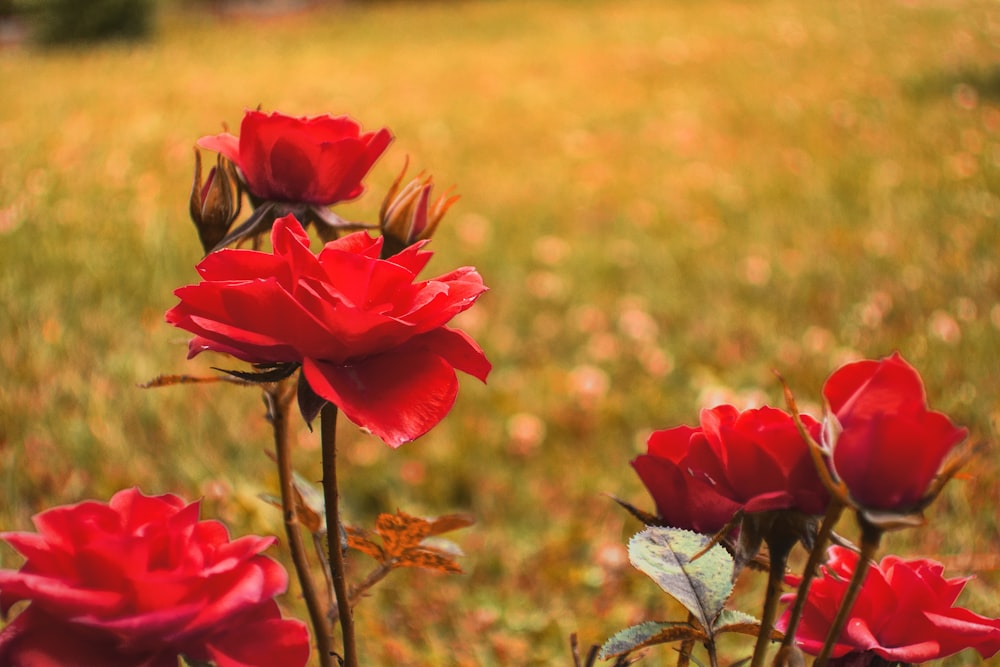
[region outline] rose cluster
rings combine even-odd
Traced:
[[[652,433],[646,452],[631,463],[653,497],[665,524],[709,533],[719,530],[738,510],[749,513],[790,508],[807,514],[823,514],[829,500],[806,441],[792,415],[770,406],[741,412],[729,404],[702,411],[699,428],[684,426]],[[903,513],[919,505],[948,453],[968,435],[966,429],[955,426],[945,415],[928,409],[922,379],[898,353],[881,360],[865,360],[847,364],[833,373],[824,384],[823,395],[829,408],[822,423],[805,414],[799,417],[801,427],[822,444],[831,475],[844,483],[858,507]]]
[[[293,212],[270,221],[271,252],[226,248],[209,254],[198,266],[202,282],[175,290],[181,302],[166,314],[167,322],[195,334],[189,345],[189,357],[211,349],[261,367],[301,368],[299,405],[308,422],[325,401],[335,404],[352,421],[394,447],[425,434],[450,411],[458,391],[457,369],[484,381],[492,368],[480,347],[464,332],[446,325],[454,316],[471,307],[486,288],[476,269],[466,266],[429,280],[416,280],[432,256],[426,249],[429,223],[435,226],[454,198],[445,198],[431,207],[427,177],[401,189],[398,178],[383,206],[382,235],[376,238],[361,230],[328,242],[317,254],[310,251],[310,240],[297,214],[361,195],[363,178],[391,140],[388,130],[364,133],[358,124],[345,117],[300,118],[252,111],[245,114],[239,138],[227,133],[200,139],[200,146],[216,150],[235,164],[259,211],[277,201]]]
[[[821,420],[769,407],[740,411],[729,404],[702,410],[698,427],[681,426],[652,433],[645,453],[631,462],[655,502],[659,524],[711,534],[735,525],[742,545],[746,533],[773,530],[775,516],[799,515],[819,517],[830,507],[847,506],[857,510],[861,523],[884,521],[888,525],[918,516],[954,471],[946,466],[948,457],[968,433],[943,414],[929,409],[923,383],[917,371],[897,353],[880,360],[864,360],[846,364],[830,375],[822,389],[826,411]],[[1000,623],[951,606],[966,580],[944,580],[938,564],[887,557],[864,579],[862,591],[833,654],[842,664],[867,665],[876,659],[916,662],[946,656],[971,646],[987,657],[1000,650]],[[857,554],[835,546],[824,568],[825,575],[809,589],[796,638],[801,650],[819,655],[857,565]],[[816,534],[817,519],[791,524],[805,544],[811,544]],[[789,621],[787,610],[778,627],[784,631]],[[803,579],[792,576],[788,581],[796,586]]]

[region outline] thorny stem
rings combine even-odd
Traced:
[[[267,389],[270,416],[274,435],[283,517],[293,563],[308,612],[316,641],[321,667],[333,667],[330,627],[311,575],[296,509],[296,496],[289,447],[289,418],[295,394],[291,380],[287,379],[280,382],[273,388]]]
[[[884,530],[872,524],[859,511],[858,520],[861,527],[861,545],[858,561],[848,587],[837,614],[829,630],[823,647],[813,664],[813,667],[825,667],[835,645],[840,635],[865,580],[869,566],[879,546]]]
[[[354,630],[352,605],[349,600],[346,580],[344,556],[341,546],[340,535],[339,493],[336,470],[336,427],[338,408],[332,403],[328,403],[321,409],[321,441],[323,482],[327,527],[327,536],[334,591],[337,599],[337,606],[343,641],[343,667],[358,667],[358,662]]]
[[[817,534],[800,582],[798,587],[781,647],[793,646],[798,624],[800,620],[811,584],[825,555],[827,544],[834,528],[841,516],[845,507],[840,501],[832,497],[828,508]]]
[[[335,612],[336,603],[329,560],[326,555],[326,541],[322,533],[312,533],[313,547],[319,561],[324,578],[325,588],[329,602],[328,618],[332,619],[332,617]]]

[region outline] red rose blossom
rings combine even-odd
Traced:
[[[778,510],[793,510],[810,515],[822,515],[830,499],[817,473],[807,445],[790,415],[779,409],[766,406],[741,412],[731,405],[722,405],[714,408],[702,410],[700,420],[703,437],[693,439],[688,461],[693,470],[713,482],[718,493],[736,502],[748,513]],[[800,418],[806,428],[814,428],[817,422],[806,414]]]
[[[684,426],[653,433],[648,442],[648,454],[637,457],[632,464],[656,502],[658,514],[668,525],[708,533],[718,532],[738,510],[753,513],[777,510],[794,510],[807,514],[823,514],[829,498],[816,472],[807,448],[790,415],[774,408],[766,407],[741,412],[731,405],[722,405],[702,411],[698,429]],[[805,414],[802,418],[807,427],[815,427],[816,421]]]
[[[916,505],[923,497],[949,451],[967,437],[967,430],[955,426],[944,414],[928,410],[923,383],[918,373],[897,353],[880,361],[866,360],[848,364],[835,371],[824,384],[823,394],[829,406],[829,417],[835,419],[834,428],[823,429],[827,433],[840,431],[827,446],[832,450],[834,472],[846,485],[853,499],[864,508],[879,510],[906,510]]]
[[[943,578],[943,565],[927,559],[904,560],[894,556],[887,556],[877,565],[871,566],[839,640],[833,649],[831,665],[837,664],[864,667],[879,658],[889,662],[918,663],[940,659],[968,648],[975,648],[985,659],[1000,651],[1000,619],[990,619],[953,605],[969,578]],[[821,576],[812,582],[796,634],[796,642],[806,653],[819,654],[858,561],[858,553],[835,545],[828,550],[830,557]],[[786,629],[790,613],[787,609],[776,625],[781,632]],[[796,587],[800,580],[798,576],[788,576],[788,583]],[[795,595],[789,594],[781,599],[790,603]]]
[[[198,503],[187,504],[173,494],[149,498],[132,488],[115,494],[108,504],[92,501],[47,510],[33,517],[38,533],[4,533],[0,536],[27,559],[19,570],[0,570],[0,608],[5,616],[16,602],[31,602],[0,634],[0,665],[19,667],[85,665],[92,667],[176,667],[179,654],[198,661],[212,661],[219,667],[305,666],[310,652],[308,633],[302,622],[282,619],[274,596],[285,591],[288,577],[281,565],[261,553],[275,542],[274,538],[250,536],[232,540],[221,522],[198,520]]]
[[[632,465],[655,502],[658,516],[667,526],[690,530],[705,534],[715,534],[724,527],[739,509],[739,505],[717,493],[708,481],[691,473],[688,456],[692,439],[696,436],[701,436],[701,430],[687,426],[679,426],[674,428],[657,431],[651,434],[647,442],[647,453],[634,458]]]
[[[237,165],[243,174],[250,193],[262,200],[318,205],[323,206],[355,198],[363,192],[362,180],[393,139],[391,133],[385,128],[372,132],[362,132],[359,124],[347,116],[334,117],[327,115],[299,118],[276,113],[267,114],[259,111],[247,111],[242,121],[239,137],[226,133],[200,138],[197,145],[220,153]]]
[[[309,238],[292,215],[277,220],[272,231],[273,253],[228,248],[209,255],[198,266],[203,282],[175,290],[181,302],[165,315],[168,322],[196,334],[189,347],[189,357],[206,350],[227,353],[253,364],[301,363],[304,380],[316,395],[337,405],[347,417],[394,447],[421,436],[441,420],[452,407],[459,388],[455,368],[485,381],[491,367],[478,345],[464,332],[444,326],[457,314],[469,308],[486,289],[478,272],[468,266],[431,280],[413,282],[432,256],[420,242],[385,260],[379,258],[383,240],[359,231],[329,243],[317,256],[309,250]]]

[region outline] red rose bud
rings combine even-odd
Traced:
[[[190,214],[198,232],[201,243],[206,253],[210,252],[225,236],[240,210],[240,189],[239,182],[231,162],[220,154],[217,158],[217,165],[210,170],[203,184],[202,179],[202,166],[200,152],[195,147],[195,171],[190,200]]]
[[[385,241],[383,256],[390,256],[419,241],[431,238],[441,220],[447,211],[460,197],[456,195],[450,195],[451,188],[430,205],[430,195],[433,188],[432,178],[422,173],[400,188],[408,166],[408,158],[400,173],[393,183],[383,201],[380,212],[380,225]]]
[[[975,649],[985,660],[1000,651],[1000,619],[986,618],[954,604],[969,578],[944,578],[942,564],[926,559],[904,560],[894,556],[888,556],[870,567],[842,632],[833,648],[830,664],[857,667],[905,663],[922,663],[941,659],[969,648]],[[829,560],[822,568],[821,576],[812,582],[795,638],[797,646],[813,656],[819,653],[847,590],[859,558],[858,553],[835,545],[829,549]],[[786,610],[775,626],[782,631],[787,630],[790,612]],[[786,581],[795,588],[801,577],[789,576]],[[796,595],[788,593],[781,600],[790,604]]]
[[[392,140],[392,134],[385,128],[372,132],[362,132],[360,125],[346,116],[293,117],[278,113],[266,114],[259,111],[247,111],[242,121],[239,138],[228,133],[203,137],[197,142],[200,147],[221,153],[239,168],[250,194],[258,200],[304,205],[327,206],[358,197],[365,190],[362,181]]]
[[[310,653],[308,630],[301,622],[282,618],[274,597],[287,589],[287,574],[279,563],[262,554],[276,541],[271,537],[246,536],[232,541],[226,528],[220,522],[199,520],[198,503],[188,504],[173,494],[147,498],[134,488],[116,493],[108,503],[89,501],[45,511],[33,517],[37,532],[6,532],[0,536],[26,559],[20,570],[0,570],[0,610],[5,616],[17,602],[31,603],[0,633],[0,665],[86,665],[90,667],[176,667],[180,655],[192,662],[251,667],[305,667]]]
[[[956,426],[942,413],[930,411],[927,406],[923,382],[915,369],[897,353],[880,361],[866,360],[848,364],[835,371],[824,384],[823,391],[828,407],[824,436],[825,446],[831,451],[834,473],[846,485],[852,501],[863,509],[898,513],[919,510],[948,453],[966,438],[968,430]]]
[[[445,326],[455,316],[471,307],[486,288],[476,269],[466,266],[434,279],[415,281],[432,256],[417,243],[385,261],[380,258],[383,240],[358,231],[328,243],[317,255],[310,250],[308,235],[292,215],[276,220],[271,233],[273,253],[228,248],[211,254],[197,266],[203,282],[175,290],[181,302],[166,314],[167,322],[196,334],[189,345],[189,357],[211,349],[251,363],[268,365],[301,364],[301,378],[315,395],[338,406],[346,417],[394,447],[425,434],[449,412],[458,393],[457,369],[485,381],[491,367],[480,347],[465,332]],[[309,392],[299,392],[299,406],[304,415],[313,413]]]

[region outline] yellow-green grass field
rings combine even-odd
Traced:
[[[454,535],[466,553],[463,576],[395,572],[356,609],[364,665],[568,665],[570,632],[589,645],[636,621],[682,619],[683,612],[625,560],[624,543],[640,527],[607,494],[653,509],[629,464],[653,429],[696,423],[699,408],[722,402],[783,405],[774,369],[784,374],[802,406],[817,415],[823,379],[843,361],[900,351],[924,376],[931,404],[966,426],[987,449],[927,512],[928,526],[890,535],[888,550],[940,558],[953,576],[977,573],[960,602],[986,615],[1000,616],[997,441],[1000,393],[1000,6],[986,0],[795,2],[791,0],[483,0],[463,2],[364,2],[268,18],[220,17],[164,6],[150,42],[44,52],[24,42],[0,52],[0,529],[29,529],[31,514],[53,505],[109,496],[124,486],[203,499],[203,516],[224,519],[235,533],[283,533],[280,513],[257,498],[278,489],[258,390],[219,385],[138,388],[159,373],[211,374],[220,357],[185,360],[187,336],[162,322],[175,288],[193,281],[201,250],[186,211],[196,138],[238,125],[244,109],[256,107],[298,115],[349,113],[370,129],[387,125],[398,138],[368,178],[369,194],[337,211],[370,222],[404,158],[462,194],[434,241],[430,276],[467,263],[478,267],[491,290],[459,323],[482,343],[495,367],[486,387],[465,377],[455,410],[430,434],[395,451],[342,423],[342,487],[347,522],[370,526],[378,512],[474,513],[478,524]],[[318,436],[302,426],[296,439],[296,468],[309,479],[319,479]],[[758,614],[760,580],[741,580],[734,605]],[[665,647],[649,651],[643,664],[672,664],[674,653]],[[306,618],[294,586],[282,601],[288,613]],[[350,558],[355,577],[371,565],[357,553]],[[4,546],[0,566],[17,567],[19,558]],[[732,657],[749,654],[749,642],[728,643]],[[979,664],[970,651],[950,664]]]

